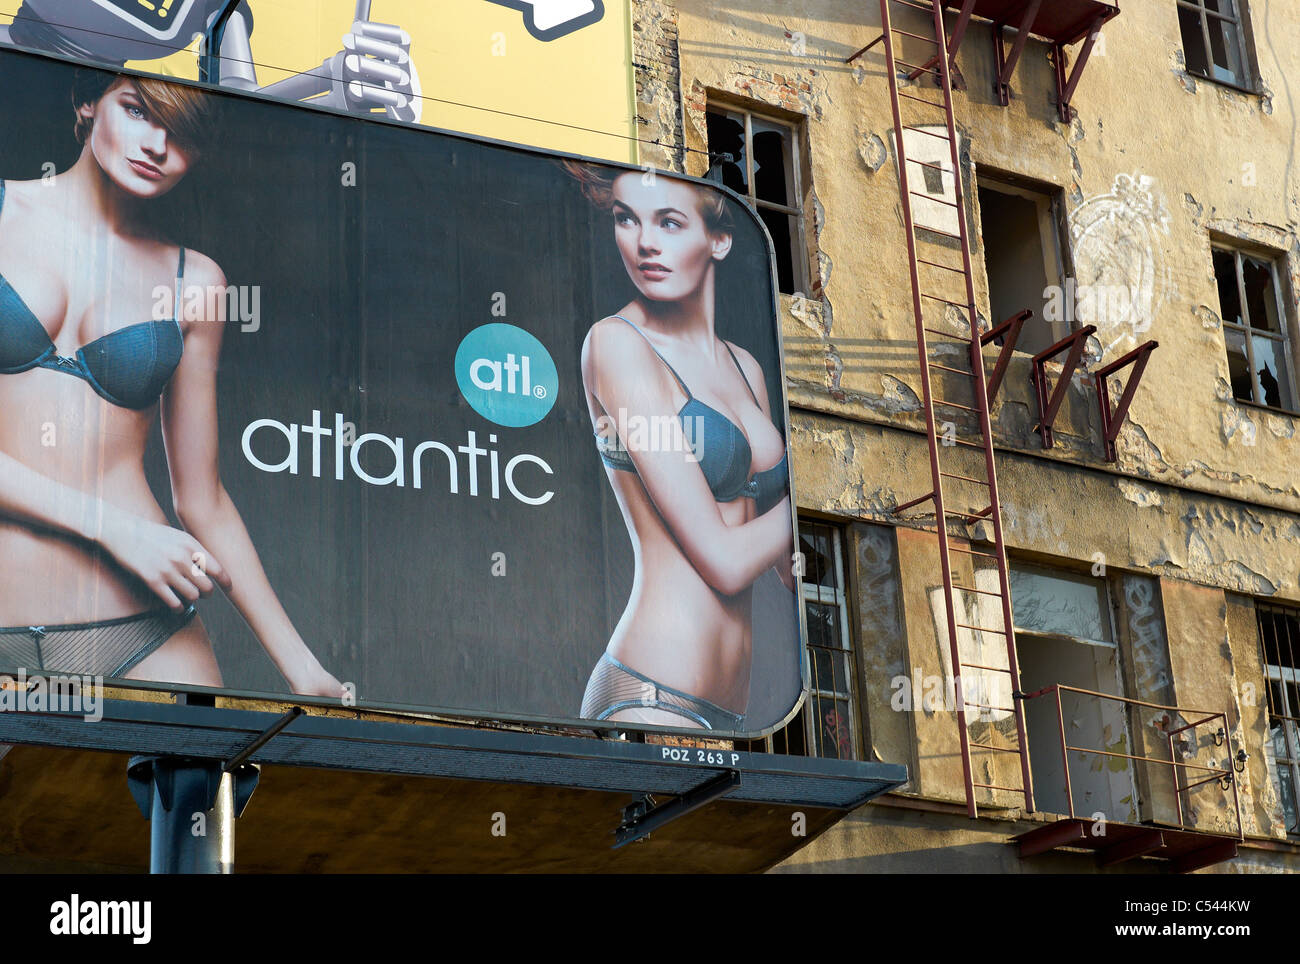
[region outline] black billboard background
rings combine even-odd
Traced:
[[[626,603],[632,575],[631,546],[595,448],[578,368],[582,341],[591,323],[626,304],[635,293],[612,242],[610,227],[553,157],[489,143],[215,92],[220,108],[214,145],[175,190],[154,204],[173,240],[215,259],[231,285],[260,286],[260,329],[246,332],[227,321],[218,386],[222,479],[243,517],[272,585],[304,640],[332,674],[355,685],[360,703],[424,706],[499,716],[575,717],[588,677]],[[309,424],[316,408],[327,426],[338,411],[356,430],[406,439],[406,454],[425,439],[464,445],[468,429],[505,460],[524,451],[544,457],[556,475],[521,469],[521,478],[543,479],[556,496],[543,506],[446,492],[443,473],[432,473],[422,489],[368,486],[350,473],[336,482],[327,443],[320,478],[310,476],[310,445],[300,445],[300,474],[267,475],[244,460],[239,441],[245,426],[258,418]],[[472,328],[504,321],[540,337],[557,366],[560,392],[550,415],[531,427],[514,429],[492,424],[469,407],[458,389],[452,363],[458,343]],[[74,68],[60,61],[4,49],[0,61],[0,178],[25,181],[69,166],[78,156],[70,97]],[[753,216],[735,201],[735,246],[719,276],[717,334],[748,349],[763,368],[777,428],[784,432],[779,352],[767,242]],[[771,571],[754,585],[754,657],[749,719],[775,723],[793,706],[800,687],[797,603]],[[198,604],[229,690],[281,694],[286,685],[232,605],[216,595]],[[145,465],[158,502],[174,520],[160,431],[155,427]],[[383,475],[387,450],[374,445],[362,464]],[[504,553],[506,575],[493,575],[493,553]],[[491,312],[497,292],[505,295],[506,316]]]

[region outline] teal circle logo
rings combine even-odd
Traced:
[[[461,394],[475,411],[496,424],[508,427],[522,427],[534,424],[546,416],[554,404],[558,389],[557,369],[548,351],[536,337],[521,328],[506,323],[494,323],[475,328],[462,339],[455,356],[455,374]]]

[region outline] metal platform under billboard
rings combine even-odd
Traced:
[[[735,195],[700,181],[124,73],[85,68],[47,56],[2,48],[0,55],[0,419],[0,671],[132,679],[136,685],[327,701],[461,716],[758,737],[792,718],[807,680],[787,451],[788,426],[770,242],[755,214]]]

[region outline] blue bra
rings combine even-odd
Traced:
[[[678,374],[638,327],[628,319],[615,315],[639,333],[672,374],[688,398],[678,416],[714,498],[719,502],[730,502],[740,498],[754,498],[758,513],[762,514],[778,503],[788,490],[787,455],[771,468],[749,475],[752,454],[749,442],[739,427],[716,410],[695,398]],[[636,468],[627,450],[616,439],[611,440],[596,432],[597,447],[603,463],[613,469],[636,473]],[[757,405],[758,401],[734,354],[727,344],[727,349]]]
[[[60,356],[46,329],[6,279],[0,276],[0,374],[15,374],[39,367],[70,374],[87,381],[96,393],[113,405],[134,410],[145,409],[156,402],[179,364],[183,351],[183,337],[178,318],[180,282],[183,276],[185,250],[182,246],[178,265],[176,309],[171,320],[141,322],[107,334],[78,349],[73,357]],[[0,179],[0,213],[3,209],[5,183]]]

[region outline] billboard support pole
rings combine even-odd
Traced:
[[[259,767],[245,763],[228,770],[222,760],[145,755],[132,757],[128,765],[128,786],[143,815],[151,822],[150,873],[231,874],[234,855],[234,820],[241,815],[259,779]]]

